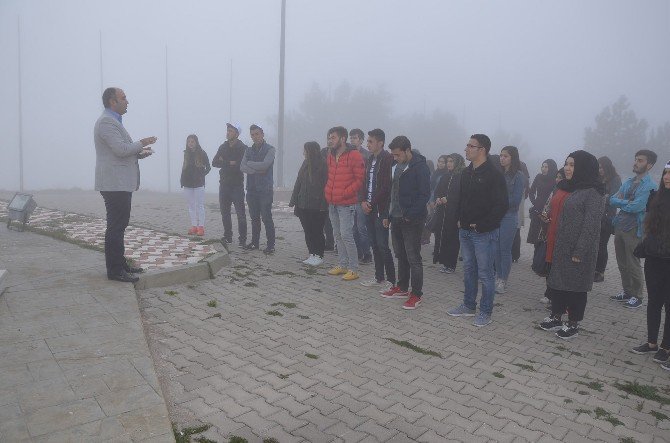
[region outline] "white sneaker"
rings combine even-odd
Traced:
[[[540,302],[547,304],[551,302],[550,301],[547,297],[542,297],[540,300]]]
[[[381,285],[382,284],[375,279],[371,279],[359,283],[365,287],[380,287]]]
[[[318,266],[322,264],[323,263],[323,259],[317,255],[313,255],[310,259],[310,261],[306,264],[313,266]]]
[[[312,260],[314,256],[314,254],[312,254],[308,256],[307,259],[303,260],[302,263],[306,264],[310,264],[310,263]]]
[[[499,294],[504,294],[506,291],[506,283],[505,281],[500,279],[496,281],[496,287],[495,292]]]

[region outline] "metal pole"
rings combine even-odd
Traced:
[[[234,107],[232,106],[233,100],[233,61],[231,58],[230,62],[230,66],[229,87],[229,119],[230,123],[233,123],[232,108]]]
[[[19,145],[19,157],[20,191],[24,192],[24,179],[23,156],[23,136],[22,113],[22,83],[21,60],[21,36],[20,15],[17,21],[18,51],[18,113]]]
[[[101,96],[104,91],[103,74],[103,64],[102,43],[102,33],[100,29],[99,34],[99,58],[100,80],[100,90]]]
[[[166,108],[166,125],[167,129],[166,144],[167,149],[166,153],[167,161],[167,170],[168,192],[169,194],[171,191],[171,176],[170,153],[170,131],[169,108],[169,104],[168,71],[168,49],[166,44],[165,61],[165,86]]]
[[[277,168],[277,183],[278,187],[284,187],[284,170],[283,165],[284,161],[284,107],[285,53],[285,26],[286,4],[286,0],[282,0],[281,11],[281,26],[280,49],[279,91],[278,127],[278,142],[277,157],[278,161]]]

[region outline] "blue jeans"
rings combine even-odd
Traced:
[[[367,220],[367,216],[363,210],[360,203],[356,205],[356,213],[354,233],[354,238],[358,255],[361,258],[366,255],[370,254],[371,241],[370,238],[373,234],[368,232]]]
[[[512,256],[512,247],[517,230],[518,216],[518,212],[508,213],[501,220],[499,231],[499,237],[495,263],[496,276],[500,279],[507,281],[511,270]]]
[[[395,265],[391,251],[389,247],[389,229],[384,227],[382,223],[382,218],[379,217],[378,212],[373,210],[370,214],[366,216],[367,220],[367,228],[371,245],[375,268],[375,279],[380,282],[385,280],[395,285],[396,281]]]
[[[254,191],[247,191],[247,199],[248,209],[251,221],[251,228],[252,232],[251,239],[251,243],[258,246],[260,239],[261,218],[265,229],[267,242],[267,246],[272,249],[275,245],[275,228],[271,211],[273,199],[273,190],[261,193]]]
[[[482,293],[480,305],[480,312],[491,315],[493,307],[495,292],[494,269],[494,260],[499,234],[499,229],[484,233],[478,233],[474,231],[459,229],[459,236],[463,260],[464,282],[464,305],[470,309],[476,309],[477,304],[476,300],[478,289],[478,281],[482,282]]]
[[[329,217],[331,221],[335,240],[338,250],[339,264],[342,268],[357,272],[358,270],[358,259],[356,246],[353,233],[354,227],[355,213],[357,204],[349,205],[331,205],[329,207]]]

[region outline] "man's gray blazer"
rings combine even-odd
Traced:
[[[120,191],[133,192],[139,188],[140,176],[138,161],[138,155],[143,149],[141,142],[134,142],[121,123],[105,110],[94,125],[94,139],[96,152],[95,191]]]

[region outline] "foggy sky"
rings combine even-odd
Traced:
[[[494,134],[498,129],[521,134],[532,152],[520,153],[530,159],[552,157],[562,162],[566,154],[582,144],[584,127],[593,124],[596,113],[625,93],[635,112],[655,126],[670,120],[670,4],[667,0],[619,1],[471,1],[336,1],[287,0],[286,77],[286,110],[295,109],[314,82],[327,91],[346,80],[354,87],[385,87],[393,96],[396,115],[446,110],[454,114],[467,131]],[[102,111],[100,81],[100,33],[102,37],[102,85],[122,87],[131,101],[123,123],[135,139],[153,135],[159,136],[154,157],[141,161],[142,189],[167,190],[166,53],[167,48],[172,189],[177,189],[186,135],[196,133],[211,158],[225,138],[225,121],[234,120],[243,126],[242,140],[249,144],[248,126],[254,122],[265,128],[267,141],[276,146],[280,17],[280,0],[214,1],[96,1],[0,0],[0,189],[18,189],[18,21],[21,27],[24,181],[26,189],[93,187],[95,160],[92,126]],[[302,146],[285,146],[287,170],[301,160]],[[215,192],[218,176],[214,171],[207,177],[208,191]],[[231,59],[233,64],[232,117],[230,79]],[[397,134],[393,128],[384,128],[389,139]],[[529,164],[533,176],[540,165]],[[449,151],[462,151],[463,146],[452,146]],[[502,147],[492,139],[495,153]],[[660,152],[661,162],[670,156]]]

